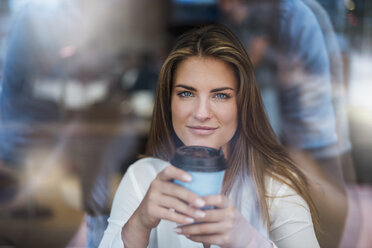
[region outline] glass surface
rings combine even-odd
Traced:
[[[315,199],[320,212],[321,225],[329,232],[319,234],[319,240],[326,247],[370,247],[372,192],[372,97],[372,1],[368,0],[250,0],[241,2],[235,7],[222,0],[193,1],[189,0],[157,1],[133,0],[100,1],[96,0],[1,0],[0,5],[0,117],[0,247],[85,247],[97,247],[106,225],[114,193],[126,169],[145,152],[158,74],[171,45],[177,35],[192,27],[212,22],[224,23],[239,37],[247,51],[253,64],[269,120],[280,141],[293,152],[293,158],[312,180],[321,185],[324,195]],[[218,175],[218,182],[202,182],[220,189],[222,175]],[[197,190],[205,190],[207,186],[196,184]]]

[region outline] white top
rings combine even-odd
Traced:
[[[310,248],[319,247],[315,234],[309,209],[305,201],[288,186],[269,177],[266,181],[267,190],[269,194],[276,197],[268,199],[270,222],[269,238],[277,247],[294,248]],[[144,197],[150,184],[155,178],[158,173],[170,164],[160,159],[150,158],[145,158],[139,160],[129,167],[120,184],[115,195],[110,216],[108,220],[109,223],[99,247],[124,247],[121,237],[121,232],[122,228],[137,208]],[[184,248],[193,247],[203,248],[203,244],[194,242],[181,235],[176,234],[173,230],[177,225],[173,222],[162,220],[157,227],[151,231],[148,248],[175,247]],[[241,214],[248,220],[251,218],[245,214],[244,208]]]

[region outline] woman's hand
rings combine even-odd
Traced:
[[[213,209],[205,210],[206,216],[203,218],[196,218],[195,222],[201,222],[201,223],[176,227],[175,232],[183,235],[196,242],[201,242],[205,244],[212,244],[224,247],[271,247],[271,243],[259,234],[240,213],[229,198],[223,195],[213,195],[202,198],[205,200],[206,206],[213,206],[217,208]]]
[[[161,219],[167,220],[181,224],[188,224],[193,223],[195,218],[202,218],[206,214],[202,211],[198,209],[205,205],[205,201],[200,197],[183,187],[171,182],[171,180],[176,179],[185,182],[191,181],[191,176],[184,171],[173,166],[168,166],[162,171],[161,171],[151,184],[143,200],[135,212],[135,214],[143,228],[150,230],[158,225]]]

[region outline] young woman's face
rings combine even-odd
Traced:
[[[199,57],[195,56],[187,59],[179,64],[174,76],[171,100],[172,123],[176,134],[185,145],[194,145],[212,147],[218,149],[222,147],[225,154],[227,154],[227,146],[236,131],[238,124],[238,119],[236,95],[237,91],[237,81],[232,68],[226,63],[217,59],[209,57]]]

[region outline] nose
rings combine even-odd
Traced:
[[[212,114],[212,110],[209,102],[208,99],[200,99],[197,101],[196,102],[194,110],[194,118],[197,120],[202,122],[207,120],[211,119]]]

